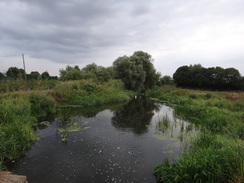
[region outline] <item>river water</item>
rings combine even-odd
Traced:
[[[153,173],[153,168],[167,157],[171,160],[177,160],[187,146],[188,139],[186,134],[193,129],[191,124],[187,122],[174,117],[173,109],[164,105],[143,99],[138,98],[131,101],[127,104],[94,108],[61,108],[55,119],[49,126],[37,131],[37,135],[39,139],[21,159],[16,162],[12,167],[13,173],[26,175],[29,182],[34,183],[62,183],[66,182],[73,183],[101,183],[105,182],[138,183],[156,183]]]

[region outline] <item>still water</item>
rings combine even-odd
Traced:
[[[194,128],[190,124],[173,116],[173,109],[164,105],[143,99],[135,99],[124,105],[111,106],[96,108],[61,108],[54,121],[47,127],[37,131],[37,135],[39,139],[26,154],[24,157],[14,164],[13,171],[18,174],[26,175],[29,182],[34,183],[64,183],[62,182],[76,183],[80,182],[85,183],[122,182],[120,183],[155,183],[156,181],[152,169],[166,158],[177,160],[187,146],[186,133]]]

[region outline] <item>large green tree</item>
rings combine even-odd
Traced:
[[[152,61],[153,61],[152,56],[147,53],[142,51],[138,51],[133,53],[133,55],[129,57],[127,56],[123,56],[116,59],[113,63],[115,73],[115,77],[122,80],[124,82],[125,86],[127,89],[135,91],[139,93],[151,88],[156,84],[158,77],[154,68]]]

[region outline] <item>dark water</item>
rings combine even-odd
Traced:
[[[76,182],[89,183],[118,182],[125,183],[156,183],[153,173],[153,168],[166,158],[172,159],[178,159],[181,153],[186,146],[188,141],[183,137],[187,130],[192,129],[188,123],[178,119],[173,116],[173,109],[164,105],[147,101],[143,99],[136,99],[127,104],[120,106],[109,106],[105,108],[92,108],[88,109],[74,108],[65,108],[61,109],[56,119],[50,126],[38,131],[37,134],[40,140],[36,142],[23,158],[14,164],[13,171],[18,174],[26,175],[30,183],[61,183],[65,182],[78,183]],[[159,128],[158,122],[164,120],[164,125]]]

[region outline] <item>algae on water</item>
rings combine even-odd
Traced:
[[[64,127],[61,127],[57,128],[58,133],[61,137],[61,139],[63,142],[67,142],[67,139],[70,133],[81,131],[87,129],[91,127],[87,126],[84,126],[88,124],[88,122],[71,122],[67,123]]]

